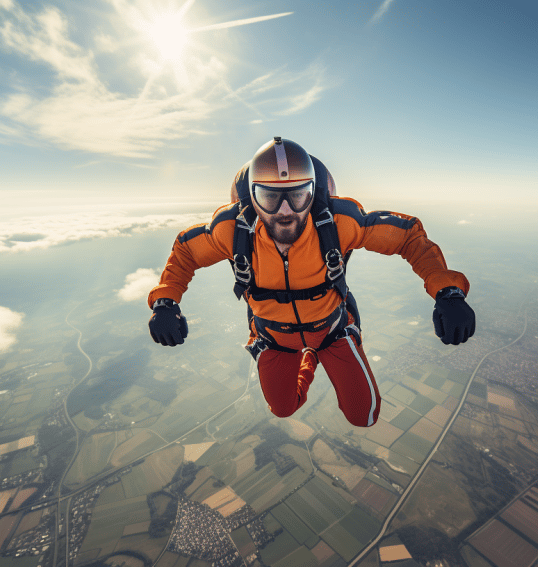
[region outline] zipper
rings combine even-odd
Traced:
[[[289,282],[289,263],[286,257],[282,255],[279,251],[284,264],[284,273],[285,277],[286,291],[290,292],[291,290]],[[302,324],[299,315],[296,303],[294,299],[291,300],[292,305],[296,318],[298,324]],[[305,348],[307,346],[303,331],[299,331],[302,342]]]

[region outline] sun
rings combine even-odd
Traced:
[[[145,35],[149,39],[156,49],[162,61],[168,62],[172,62],[180,60],[183,54],[184,49],[188,42],[189,31],[183,20],[183,14],[179,11],[164,11],[154,16],[146,25],[144,31]]]

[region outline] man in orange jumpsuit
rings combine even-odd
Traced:
[[[324,286],[327,281],[328,265],[321,254],[319,236],[311,215],[317,183],[312,157],[295,142],[276,138],[260,148],[253,158],[238,174],[232,187],[246,176],[256,220],[248,229],[253,233],[252,266],[255,284],[243,294],[249,305],[250,337],[246,347],[257,361],[261,388],[273,414],[280,417],[290,416],[305,403],[317,363],[322,363],[335,389],[339,406],[350,423],[365,428],[377,422],[381,400],[375,380],[362,346],[359,324],[346,307],[346,298],[335,288]],[[475,328],[475,313],[465,301],[470,285],[463,273],[449,270],[439,247],[428,239],[421,223],[416,217],[386,211],[366,213],[358,202],[349,198],[331,197],[332,219],[336,226],[342,256],[354,249],[362,248],[388,255],[399,254],[411,264],[412,268],[423,280],[427,293],[436,300],[433,318],[436,333],[445,344],[460,344],[473,335]],[[179,234],[159,283],[149,294],[148,303],[154,312],[149,322],[150,334],[155,342],[170,346],[183,343],[188,331],[187,323],[178,306],[196,269],[234,258],[234,232],[241,205],[236,202],[217,209],[210,224],[193,226]],[[331,186],[332,178],[328,172],[325,186]]]

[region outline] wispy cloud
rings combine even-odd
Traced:
[[[150,290],[158,284],[159,276],[155,270],[144,268],[139,268],[136,272],[129,274],[125,277],[125,285],[117,293],[118,297],[122,300],[127,302],[140,300],[147,296]]]
[[[471,221],[469,221],[464,219],[457,222],[458,225],[462,225],[471,224]]]
[[[257,23],[273,19],[287,16],[293,14],[293,12],[285,12],[287,13],[282,13],[264,16],[250,18],[215,24],[210,25],[193,29],[192,32],[197,32],[221,29],[225,29],[233,27]]]
[[[130,216],[119,213],[94,212],[86,214],[67,214],[55,216],[16,218],[2,223],[0,230],[0,253],[13,252],[25,252],[87,240],[117,237],[129,237],[135,234],[169,228],[179,231],[193,224],[209,221],[210,215],[206,214],[150,215],[136,217]]]
[[[0,305],[0,352],[7,352],[16,341],[15,331],[22,325],[24,314],[13,311],[6,307]]]
[[[302,110],[317,100],[323,90],[323,73],[314,82],[301,83],[298,77],[306,73],[289,71],[275,81],[271,71],[241,87],[230,86],[231,70],[221,54],[207,48],[186,50],[180,62],[160,61],[142,46],[140,21],[150,3],[143,0],[109,0],[115,11],[115,17],[108,18],[107,29],[86,37],[87,46],[72,40],[72,18],[58,8],[49,6],[39,10],[25,7],[13,0],[0,0],[0,48],[41,69],[39,84],[23,69],[14,81],[10,92],[0,99],[0,140],[42,140],[65,149],[74,149],[96,154],[146,159],[171,142],[193,136],[212,135],[206,126],[225,111],[232,117],[234,109],[247,108],[249,112],[235,112],[238,121],[265,120],[268,114],[291,114]],[[291,15],[291,12],[196,27],[191,33],[236,27]]]
[[[384,0],[370,20],[368,25],[372,25],[377,23],[381,20],[388,10],[391,5],[394,1],[395,0]]]

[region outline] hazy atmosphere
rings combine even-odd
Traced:
[[[326,3],[111,0],[90,3],[0,1],[0,566],[30,567],[119,565],[171,567],[344,567],[516,567],[538,565],[538,241],[537,237],[538,145],[538,8],[526,1],[431,2],[400,0]],[[159,277],[178,231],[209,220],[214,209],[228,202],[234,174],[273,135],[292,139],[325,163],[335,178],[339,195],[354,197],[368,210],[386,209],[418,216],[432,241],[439,244],[451,269],[464,272],[472,285],[467,299],[477,315],[477,335],[460,347],[444,346],[433,333],[432,300],[404,260],[356,250],[348,267],[348,281],[361,311],[364,347],[384,399],[378,424],[367,430],[352,427],[338,412],[335,393],[320,366],[306,404],[291,418],[277,419],[268,411],[250,355],[242,348],[248,337],[245,303],[236,301],[228,262],[197,272],[181,304],[191,329],[184,345],[170,349],[155,344],[149,337],[147,295]]]

